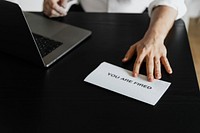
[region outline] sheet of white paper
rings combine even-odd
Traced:
[[[28,11],[39,12],[43,11],[43,0],[6,0],[17,4],[21,7],[22,11]]]
[[[84,81],[101,87],[110,90],[121,94],[138,100],[147,103],[151,105],[155,105],[159,100],[168,88],[169,87],[171,83],[160,80],[156,80],[153,82],[148,82],[146,76],[142,75],[140,75],[136,78],[131,75],[132,72],[119,67],[105,62],[103,62],[92,72],[84,79]]]
[[[23,11],[28,11],[39,12],[43,11],[43,0],[17,0],[19,1],[19,5],[20,5]]]

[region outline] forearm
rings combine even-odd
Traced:
[[[164,40],[166,37],[169,31],[173,25],[175,20],[177,16],[177,11],[174,9],[170,7],[164,6],[160,6],[156,7],[153,11],[151,15],[151,19],[149,27],[144,37],[156,39],[162,39],[164,42]]]

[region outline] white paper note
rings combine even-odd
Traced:
[[[27,11],[38,12],[42,12],[43,10],[43,0],[17,0],[19,1],[19,5],[20,5],[23,11]]]
[[[147,81],[147,77],[143,75],[140,75],[136,78],[132,76],[132,72],[114,65],[104,62],[103,62],[92,72],[84,79],[84,81],[101,87],[115,92],[138,100],[147,103],[151,105],[155,105],[166,91],[170,85],[171,83],[160,80],[154,80],[153,82],[149,82]]]
[[[43,11],[43,0],[6,0],[17,4],[18,4],[22,10],[23,11],[28,11],[39,12]]]

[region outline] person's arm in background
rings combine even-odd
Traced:
[[[139,41],[134,44],[130,47],[122,61],[122,62],[126,62],[130,60],[134,54],[137,54],[137,57],[133,67],[133,76],[136,77],[138,76],[140,68],[141,65],[144,60],[146,61],[146,68],[148,81],[152,82],[154,79],[160,79],[162,75],[161,74],[161,65],[163,65],[166,70],[169,74],[172,74],[172,69],[167,58],[167,52],[166,48],[164,44],[164,41],[169,31],[173,25],[175,20],[179,18],[180,18],[182,12],[183,15],[185,11],[181,11],[181,14],[179,9],[169,6],[165,3],[164,5],[159,5],[154,7],[154,9],[152,5],[152,8],[150,12],[151,19],[149,27],[143,38]],[[176,6],[180,6],[181,3],[178,3],[179,2],[182,1],[182,7],[183,5],[185,8],[184,1],[182,0],[175,0],[178,1]],[[161,2],[162,0],[158,1]]]
[[[72,5],[77,4],[78,4],[78,0],[44,0],[43,6],[43,10],[44,14],[51,18],[52,17],[61,17],[66,16],[68,11],[71,7]]]
[[[43,6],[43,10],[44,14],[48,16],[49,17],[58,17],[65,16],[67,12],[66,11],[65,9],[67,4],[68,0],[44,0]]]

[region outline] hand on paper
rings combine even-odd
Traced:
[[[161,63],[169,74],[173,73],[172,72],[172,69],[167,58],[167,51],[165,46],[163,42],[164,40],[165,39],[161,39],[155,38],[150,35],[151,36],[146,37],[132,45],[127,52],[123,60],[121,61],[125,62],[129,61],[132,57],[133,55],[137,53],[137,57],[134,64],[133,69],[133,76],[136,77],[137,77],[139,73],[140,67],[143,61],[146,61],[146,69],[148,80],[149,81],[153,81],[155,76],[156,79],[160,79],[161,77]]]

